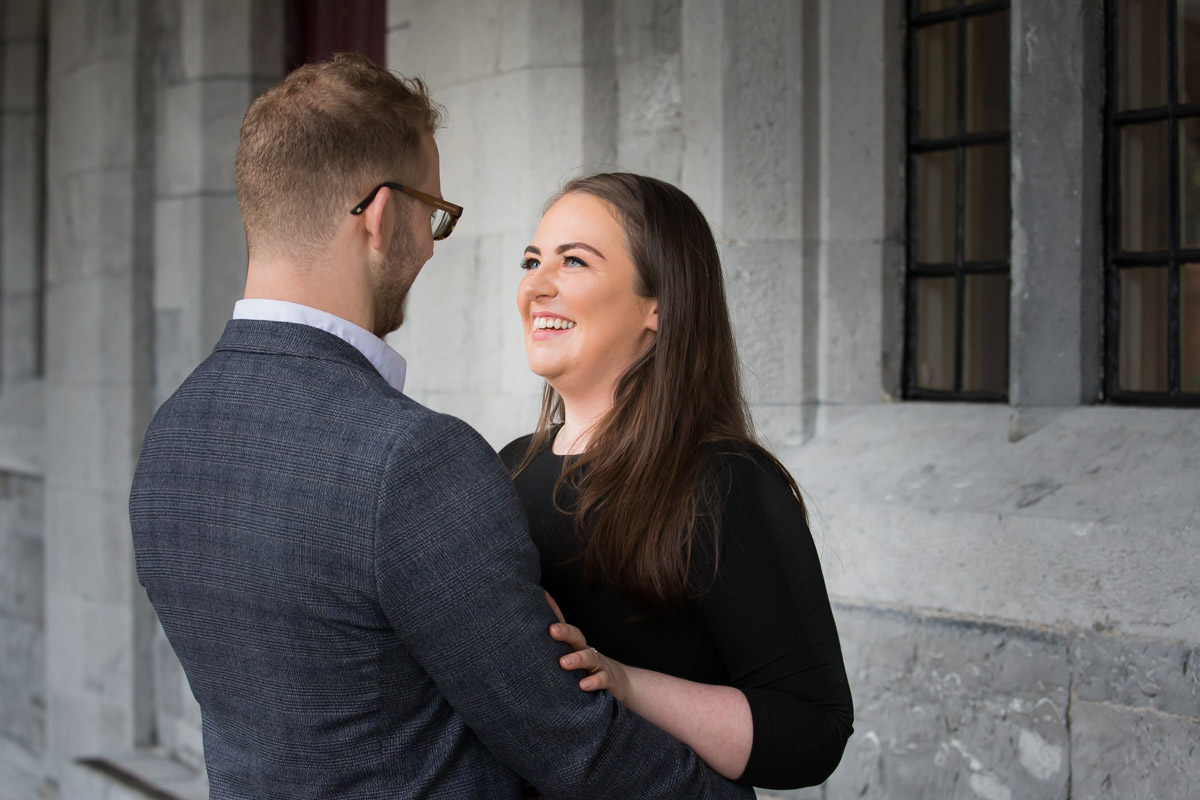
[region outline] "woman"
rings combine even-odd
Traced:
[[[518,299],[530,368],[547,381],[538,429],[503,449],[541,555],[544,585],[570,624],[552,625],[550,634],[575,650],[560,661],[562,668],[586,670],[580,688],[607,691],[687,744],[719,773],[748,785],[788,789],[823,782],[837,765],[852,727],[852,705],[834,622],[799,489],[784,467],[754,441],[739,383],[738,365],[715,242],[702,213],[682,191],[655,179],[617,172],[572,180],[549,207],[525,255]]]

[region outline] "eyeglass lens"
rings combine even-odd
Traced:
[[[441,209],[437,209],[431,219],[432,235],[434,240],[440,240],[446,238],[450,234],[453,229],[455,220],[449,213]]]

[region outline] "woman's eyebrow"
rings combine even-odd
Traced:
[[[541,252],[539,248],[533,245],[530,245],[525,248],[524,253],[531,253],[535,255],[541,256]]]
[[[600,251],[588,244],[581,242],[572,242],[560,245],[556,249],[556,253],[560,255],[572,249],[582,249],[590,252],[601,258],[606,260],[604,255]]]

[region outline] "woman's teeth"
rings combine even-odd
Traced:
[[[567,320],[562,318],[541,316],[534,318],[534,328],[539,330],[548,329],[567,329],[574,328],[577,324],[573,321]]]

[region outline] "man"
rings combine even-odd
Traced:
[[[327,63],[303,67],[253,103],[244,120],[237,158],[238,195],[250,250],[246,293],[213,353],[160,409],[147,433],[131,492],[130,509],[138,572],[202,709],[206,761],[213,798],[509,798],[521,796],[523,775],[550,797],[743,797],[749,794],[711,773],[693,753],[603,695],[584,694],[556,662],[565,650],[546,635],[553,616],[538,585],[537,558],[506,474],[488,445],[463,422],[425,409],[402,394],[405,362],[380,338],[400,325],[403,298],[440,237],[448,236],[461,209],[441,199],[438,154],[433,138],[438,116],[421,82],[406,82],[357,56],[342,55]]]

